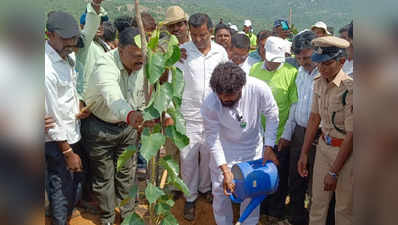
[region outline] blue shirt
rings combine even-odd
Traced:
[[[296,124],[302,127],[307,127],[308,122],[311,110],[312,102],[313,90],[314,80],[315,76],[319,73],[317,68],[314,68],[310,74],[301,66],[298,71],[298,74],[296,79],[296,83],[298,95],[298,99],[297,103],[293,104],[290,108],[288,121],[286,122],[284,131],[281,137],[287,140],[291,140]]]

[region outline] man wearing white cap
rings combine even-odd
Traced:
[[[167,28],[168,32],[176,36],[178,40],[180,45],[185,43],[186,42],[190,41],[187,20],[188,22],[188,16],[184,11],[183,9],[178,6],[172,6],[167,9],[166,13],[166,17],[164,21],[163,22]]]
[[[318,36],[316,37],[322,37],[331,35],[332,34],[328,31],[327,26],[324,22],[320,21],[316,22],[313,26],[312,24],[311,30]]]
[[[255,34],[253,32],[252,26],[252,22],[249,20],[245,20],[244,23],[243,30],[249,38],[250,40],[250,46],[251,50],[255,50],[256,48],[257,42],[257,38]]]
[[[278,143],[283,131],[289,115],[290,106],[298,100],[296,84],[297,69],[293,66],[285,62],[286,45],[286,41],[279,37],[272,36],[267,39],[265,46],[265,61],[253,65],[250,71],[250,75],[266,82],[271,88],[274,97],[277,103],[279,111],[279,124],[276,143]],[[288,150],[284,148],[278,150],[277,146],[273,146],[276,153],[280,164],[278,172],[279,173],[280,181],[278,191],[265,200],[262,204],[266,214],[280,220],[285,216],[285,201],[288,189],[288,179],[289,165]],[[263,124],[265,127],[265,123],[263,119]]]

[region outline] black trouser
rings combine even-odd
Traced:
[[[289,222],[293,225],[304,225],[308,224],[309,216],[308,210],[305,207],[305,195],[308,189],[311,196],[311,188],[313,170],[315,150],[315,145],[312,145],[308,155],[308,169],[309,173],[308,177],[304,178],[299,175],[297,168],[297,164],[300,157],[302,145],[304,144],[305,128],[300,126],[296,126],[291,142],[290,146],[289,159],[290,159],[289,176],[288,180],[289,180],[288,194],[290,197],[290,201],[289,205],[288,216]]]
[[[113,223],[115,219],[115,208],[119,205],[122,200],[127,199],[130,189],[135,182],[136,162],[136,153],[131,159],[127,160],[124,166],[117,173],[116,169],[117,161],[119,157],[129,145],[137,144],[137,131],[125,123],[113,124],[105,122],[92,115],[82,124],[82,133],[84,140],[86,149],[89,153],[93,191],[99,201],[99,206],[101,210],[100,218],[102,223]],[[133,211],[135,198],[120,208],[122,219],[126,217]]]
[[[261,207],[261,213],[278,218],[282,218],[286,216],[285,209],[285,200],[287,195],[288,189],[288,185],[289,163],[289,148],[282,149],[279,153],[276,145],[273,150],[277,156],[279,163],[278,169],[279,183],[278,190],[274,194],[270,195],[262,202]]]
[[[45,154],[47,175],[46,178],[46,184],[50,206],[52,222],[52,225],[66,225],[72,213],[73,208],[80,198],[81,196],[84,173],[73,173],[68,170],[66,164],[64,157],[56,142],[47,142],[45,145]],[[80,151],[79,144],[75,144],[70,146],[76,154],[80,155]]]
[[[308,164],[309,174],[308,178],[303,178],[298,174],[297,167],[297,163],[299,159],[302,145],[304,141],[305,132],[305,128],[297,126],[296,127],[290,147],[282,149],[279,153],[276,146],[274,147],[274,151],[278,159],[280,164],[278,168],[279,182],[279,186],[277,192],[271,195],[264,200],[261,206],[261,212],[267,215],[282,219],[287,215],[294,225],[299,225],[308,223],[308,212],[304,206],[305,194],[308,188],[308,181],[312,176],[312,171],[314,159],[315,145],[311,148],[308,160]],[[285,203],[288,193],[290,197],[289,209],[287,212]]]

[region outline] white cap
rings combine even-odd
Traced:
[[[272,62],[277,62],[281,63],[285,62],[285,54],[287,51],[287,42],[283,39],[279,37],[272,36],[268,38],[267,39],[264,48],[265,48],[265,52],[266,60]]]
[[[231,24],[230,29],[237,31],[238,31],[238,27],[236,25],[232,25]]]
[[[328,35],[332,34],[327,30],[327,25],[323,22],[321,21],[316,22],[313,26],[312,24],[311,30],[314,28],[318,28],[323,29]]]
[[[250,20],[244,20],[244,26],[248,27],[251,26],[252,26],[252,24]]]
[[[288,41],[289,40],[284,39],[285,43],[285,52],[291,54],[291,52],[292,42]]]

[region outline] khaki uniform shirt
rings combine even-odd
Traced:
[[[128,74],[121,61],[118,49],[114,49],[102,55],[95,64],[95,68],[90,77],[86,94],[86,104],[89,105],[95,102],[91,108],[91,112],[97,117],[104,121],[111,123],[127,122],[127,116],[130,111],[144,108],[145,104],[145,99],[143,87],[144,79],[143,69]]]
[[[346,132],[353,132],[353,79],[346,74],[341,70],[329,84],[326,79],[321,76],[315,78],[313,98],[313,102],[311,111],[320,115],[322,132],[326,135],[337,138],[344,138],[345,134],[338,131],[335,127],[336,126],[340,129]],[[335,112],[334,124],[333,126],[332,117]],[[345,106],[342,102],[345,101]]]

